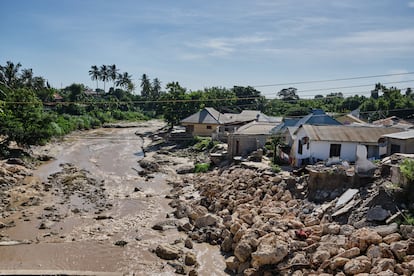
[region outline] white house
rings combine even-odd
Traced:
[[[402,131],[398,128],[384,127],[350,126],[338,125],[301,125],[295,132],[293,145],[291,151],[292,165],[297,166],[314,163],[318,161],[326,160],[331,157],[338,157],[343,160],[351,162],[355,162],[356,156],[357,145],[365,145],[367,148],[367,158],[378,158],[384,153],[386,153],[386,144],[379,144],[379,139],[383,135]]]

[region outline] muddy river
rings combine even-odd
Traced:
[[[39,203],[16,209],[11,217],[15,223],[14,227],[1,229],[1,234],[13,240],[28,242],[11,246],[0,246],[0,265],[2,269],[82,270],[93,271],[120,272],[126,275],[174,275],[174,269],[165,261],[158,258],[152,251],[158,244],[186,238],[185,234],[172,229],[162,232],[151,229],[154,224],[165,219],[172,210],[168,205],[169,200],[165,198],[171,188],[166,182],[166,178],[174,176],[158,174],[153,178],[146,179],[138,175],[140,168],[138,162],[143,156],[142,148],[144,141],[134,133],[138,132],[144,133],[155,130],[158,126],[151,123],[146,123],[139,127],[125,128],[107,128],[76,133],[67,137],[61,142],[46,146],[40,150],[52,156],[54,160],[42,165],[34,171],[34,176],[27,179],[20,192],[27,194],[34,193],[29,199],[38,199]],[[53,174],[62,170],[62,164],[69,164],[77,168],[96,182],[100,192],[105,193],[105,202],[99,205],[88,194],[98,193],[98,189],[84,192],[84,196],[72,196],[65,199],[54,186],[49,189],[37,188],[53,179]],[[218,247],[194,243],[194,249],[200,266],[198,270],[199,275],[225,275],[224,270],[225,265]]]

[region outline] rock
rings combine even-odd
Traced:
[[[316,217],[307,217],[305,220],[305,226],[309,227],[312,226],[320,224],[320,220]]]
[[[321,264],[325,261],[329,259],[331,255],[328,251],[324,250],[318,250],[313,254],[312,259],[312,263],[317,264]]]
[[[236,273],[238,270],[239,264],[240,266],[240,262],[235,256],[231,256],[227,258],[226,259],[225,261],[226,265],[226,269],[234,273]]]
[[[381,259],[377,260],[374,264],[374,266],[369,273],[377,275],[379,273],[383,271],[387,271],[388,270],[392,272],[394,271],[394,269],[396,262],[394,259],[387,258]]]
[[[123,247],[128,244],[128,242],[121,240],[117,241],[113,244],[117,246]]]
[[[288,244],[284,241],[278,239],[275,233],[269,233],[259,239],[259,244],[256,252],[252,253],[252,266],[256,268],[261,267],[259,266],[270,264],[270,265],[277,264],[281,261],[289,254],[289,250]]]
[[[335,270],[339,268],[342,268],[349,260],[348,258],[338,257],[335,258],[331,261],[329,267],[331,268],[329,269]]]
[[[361,251],[365,251],[369,245],[374,244],[378,244],[382,242],[382,238],[378,233],[373,230],[366,228],[362,228],[357,230],[349,237],[351,247],[357,247],[361,249]]]
[[[179,174],[184,174],[193,173],[194,171],[195,166],[193,165],[183,165],[181,166],[176,169],[176,173]]]
[[[339,224],[333,223],[328,223],[330,224],[325,224],[322,226],[323,232],[322,230],[323,235],[330,234],[336,235],[339,234],[341,227]]]
[[[189,271],[188,275],[191,276],[198,276],[199,275],[197,271],[194,269],[193,269]]]
[[[241,263],[245,262],[249,259],[252,252],[252,249],[248,241],[246,240],[241,240],[237,245],[234,250],[234,254]]]
[[[194,205],[196,206],[192,206],[189,208],[188,209],[187,213],[189,218],[194,221],[199,218],[206,215],[208,212],[207,208],[203,206],[199,205]]]
[[[194,224],[197,228],[201,228],[209,226],[212,226],[216,224],[221,220],[218,219],[220,218],[216,216],[211,214],[207,214],[206,216],[200,217],[196,219]]]
[[[366,216],[367,221],[376,221],[380,222],[384,221],[390,216],[390,212],[381,207],[381,206],[378,205],[374,207],[369,209]]]
[[[189,249],[192,249],[193,247],[193,243],[191,239],[189,238],[187,238],[184,243],[185,247]]]
[[[154,160],[150,160],[150,159],[145,158],[143,159],[142,159],[138,162],[141,168],[142,168],[148,171],[153,172],[158,172],[160,168],[159,164]]]
[[[355,229],[352,225],[344,224],[346,225],[341,225],[340,231],[339,234],[347,236],[350,236],[355,230]]]
[[[353,275],[363,273],[369,273],[371,269],[371,263],[367,257],[365,256],[360,256],[347,262],[344,266],[344,272],[349,275]]]
[[[162,244],[158,245],[155,251],[156,255],[161,258],[167,260],[171,260],[178,259],[181,253],[179,249],[175,246],[167,244]]]
[[[402,240],[401,239],[401,235],[398,233],[392,233],[394,234],[390,234],[384,237],[383,240],[385,243],[390,244],[394,242]]]
[[[392,223],[388,225],[383,225],[375,227],[374,229],[380,236],[384,237],[391,234],[398,232],[398,224],[396,223]]]
[[[166,221],[157,222],[152,228],[152,229],[160,231],[164,231],[168,229],[172,229],[176,228],[178,224],[179,224],[177,220],[164,220]]]
[[[406,241],[398,241],[390,244],[390,248],[393,253],[399,260],[404,260],[402,259],[406,256],[407,250],[408,245]]]
[[[414,238],[414,225],[400,225],[400,232],[403,238],[405,239]]]
[[[185,256],[185,260],[184,261],[185,265],[190,266],[192,266],[196,264],[197,262],[196,255],[192,252],[187,252]]]
[[[338,257],[351,259],[353,258],[360,255],[361,251],[358,247],[354,247],[336,255],[336,258],[340,258]]]
[[[233,240],[231,236],[227,236],[223,241],[221,245],[221,250],[224,252],[230,252],[232,249]]]

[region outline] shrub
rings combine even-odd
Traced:
[[[204,173],[208,171],[209,171],[210,167],[210,163],[197,163],[199,164],[195,164],[194,172],[197,173]]]
[[[280,166],[276,164],[272,164],[271,166],[271,170],[276,173],[279,173],[281,170]]]
[[[413,181],[414,181],[414,160],[412,159],[405,159],[400,165],[400,169],[402,173],[408,180]]]

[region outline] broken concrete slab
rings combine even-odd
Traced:
[[[335,208],[338,208],[344,205],[350,201],[354,196],[354,195],[358,193],[358,189],[348,189],[346,192],[341,195],[336,203]]]

